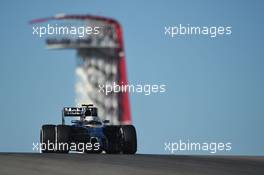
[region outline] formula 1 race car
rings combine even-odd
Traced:
[[[62,125],[43,125],[41,129],[40,135],[41,153],[67,153],[70,151],[74,151],[90,153],[99,153],[104,152],[110,154],[117,154],[121,153],[126,154],[135,154],[137,150],[137,140],[135,127],[132,125],[110,125],[108,120],[101,120],[97,115],[97,108],[92,105],[83,105],[80,107],[64,107],[62,113]],[[70,116],[77,118],[77,120],[72,120],[73,125],[65,125],[65,117]]]

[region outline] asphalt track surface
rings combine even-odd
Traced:
[[[179,175],[235,175],[237,174],[242,175],[246,174],[249,175],[264,175],[264,157],[243,157],[211,156],[178,156],[156,155],[145,155],[141,154],[133,155],[122,155],[90,154],[45,154],[23,153],[0,153],[0,174],[3,175],[7,174],[42,175],[52,174],[57,175],[78,175],[82,174],[101,175],[120,175],[118,174],[127,175],[143,174],[150,175],[164,175],[168,174]]]

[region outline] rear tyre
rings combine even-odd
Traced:
[[[55,152],[60,153],[69,153],[70,149],[70,134],[71,130],[70,126],[64,125],[57,125],[56,128],[56,140],[57,146],[56,150],[58,150]]]
[[[55,146],[55,125],[43,125],[40,132],[40,136],[41,150],[42,153],[54,153],[56,149]]]
[[[105,126],[104,131],[104,133],[107,138],[107,149],[104,151],[108,154],[119,154],[121,151],[121,147],[120,143],[121,139],[120,126]]]
[[[122,147],[122,152],[125,154],[135,154],[137,150],[137,141],[136,130],[134,126],[132,125],[124,125],[122,126],[121,127],[121,131],[123,144]]]

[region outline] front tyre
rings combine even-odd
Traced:
[[[137,150],[137,141],[136,130],[134,126],[132,125],[124,125],[120,127],[121,131],[123,144],[122,147],[122,152],[125,154],[135,154]]]

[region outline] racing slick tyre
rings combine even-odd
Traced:
[[[56,152],[59,153],[69,153],[70,147],[70,137],[71,127],[66,125],[57,125],[55,129],[56,133],[56,144],[57,142],[56,147],[57,145],[56,149]]]
[[[106,135],[107,139],[107,149],[104,151],[108,154],[119,154],[121,151],[121,144],[120,146],[121,137],[120,126],[116,126],[110,125],[111,126],[106,126],[104,129],[104,134]]]
[[[134,126],[132,125],[125,125],[121,126],[122,142],[123,140],[122,150],[123,154],[135,154],[137,150],[137,141],[136,130]]]
[[[51,153],[55,152],[55,125],[43,125],[40,132],[40,136],[41,150],[42,153]]]

